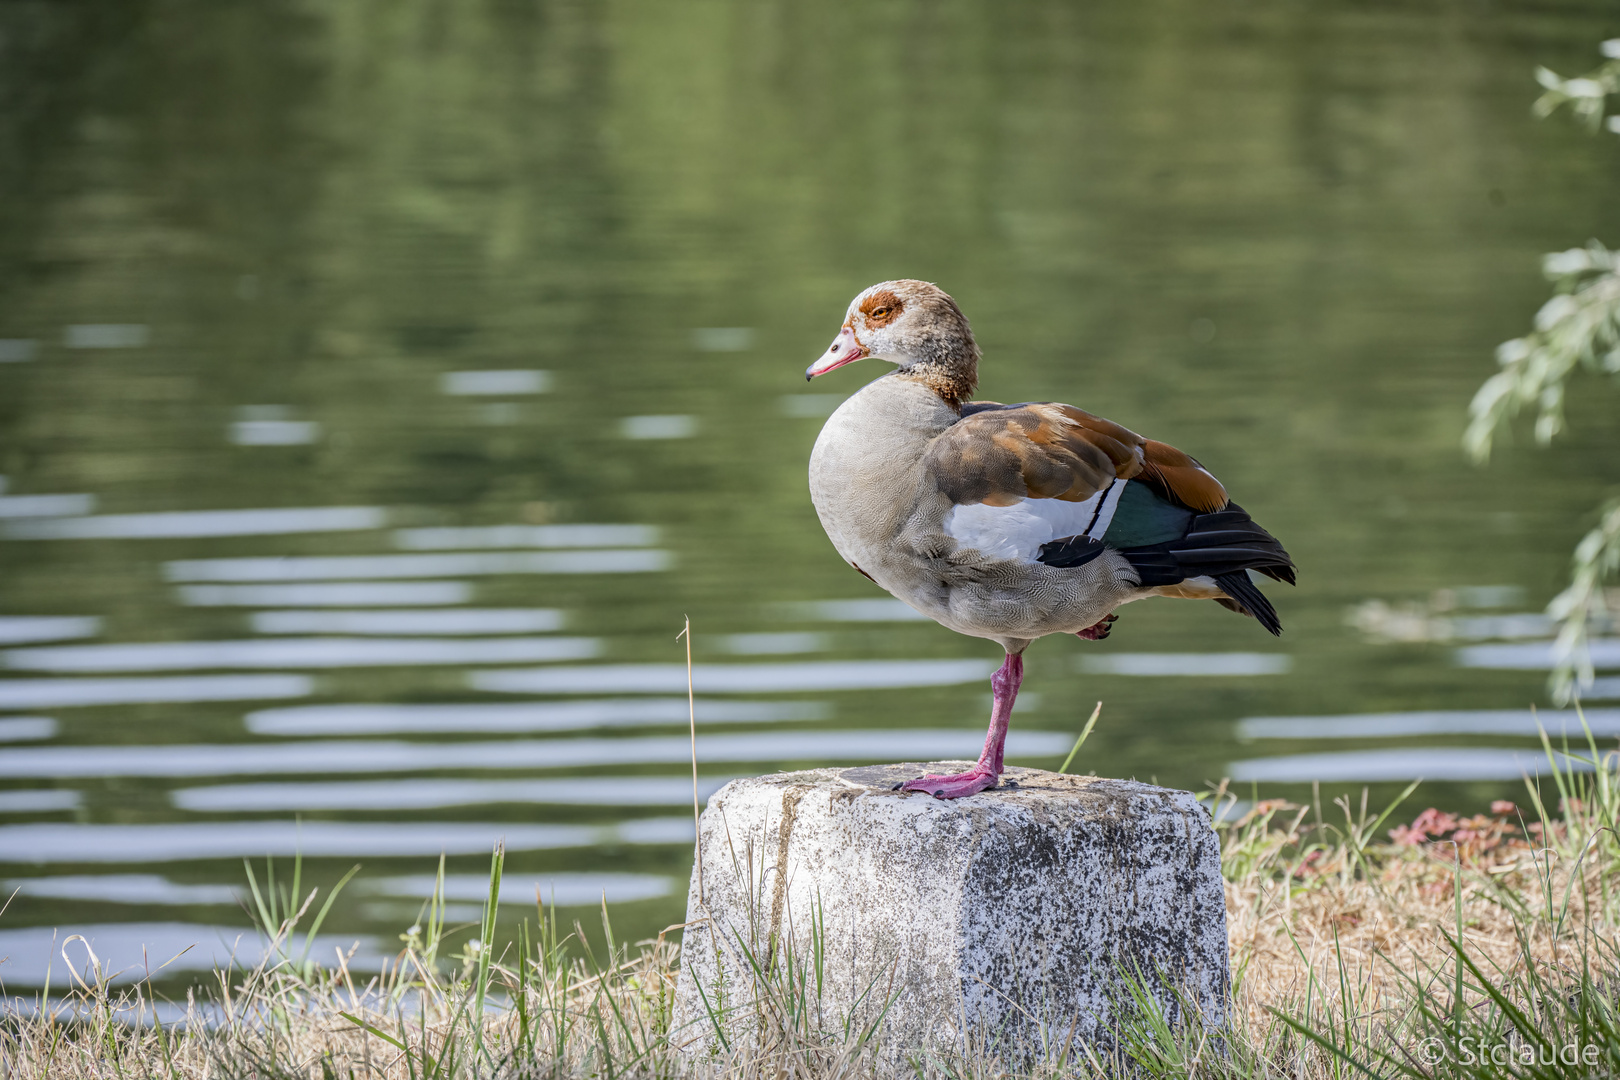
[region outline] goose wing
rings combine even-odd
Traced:
[[[1080,567],[1112,548],[1129,562],[1141,586],[1183,596],[1211,598],[1257,619],[1274,635],[1282,629],[1274,608],[1246,576],[1250,569],[1292,584],[1294,567],[1284,547],[1229,499],[1222,484],[1192,457],[1169,445],[1144,438],[1122,426],[1074,407],[1055,403],[1030,403],[1008,406],[984,402],[964,409],[963,419],[934,439],[923,459],[927,472],[954,504],[943,522],[947,535],[989,557],[1041,563],[1058,568]]]
[[[1121,425],[1069,405],[1047,402],[1006,405],[981,401],[964,407],[962,419],[935,438],[924,455],[924,469],[955,505],[1011,506],[1028,499],[1081,503],[1091,499],[1118,480],[1137,480],[1157,489],[1173,501],[1194,510],[1214,513],[1229,502],[1223,485],[1193,458],[1166,444],[1146,439]]]

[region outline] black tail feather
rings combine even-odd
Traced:
[[[1239,612],[1257,619],[1263,627],[1275,636],[1280,636],[1282,629],[1280,620],[1272,604],[1249,578],[1246,572],[1241,571],[1233,573],[1216,575],[1214,580],[1235,603]]]
[[[1124,549],[1120,552],[1133,566],[1143,587],[1169,586],[1196,577],[1211,577],[1232,600],[1224,605],[1256,618],[1271,633],[1280,635],[1281,625],[1275,609],[1246,573],[1251,570],[1290,584],[1295,582],[1295,567],[1283,546],[1234,503],[1219,512],[1196,515],[1185,537],[1146,547]]]

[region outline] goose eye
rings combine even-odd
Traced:
[[[888,307],[880,307],[870,312],[870,317],[879,319],[887,317],[891,311]]]

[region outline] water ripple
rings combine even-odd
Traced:
[[[412,810],[507,803],[516,804],[603,806],[689,806],[693,796],[692,780],[685,776],[626,776],[522,780],[452,780],[413,778],[409,780],[227,784],[178,789],[170,794],[172,803],[181,810],[213,813],[330,810]],[[729,781],[730,777],[699,777],[697,794],[702,801]],[[37,793],[0,793],[0,810],[5,808],[6,795]]]
[[[692,669],[693,682],[696,692],[715,693],[797,692],[952,685],[988,679],[998,665],[994,662],[974,659],[952,660],[882,660],[730,665],[698,664]],[[679,664],[623,664],[598,666],[468,673],[468,684],[477,690],[515,693],[595,693],[607,690],[622,693],[665,693],[687,689],[687,668]]]
[[[610,826],[447,822],[319,822],[275,821],[197,822],[128,825],[41,823],[0,826],[0,862],[26,864],[73,862],[136,863],[255,857],[422,856],[486,853],[499,841],[515,852],[617,844],[661,844],[691,842],[693,821],[688,817],[631,820]]]
[[[537,552],[466,552],[435,554],[227,558],[173,561],[163,564],[167,579],[173,582],[284,582],[332,579],[396,579],[529,574],[577,574],[658,572],[673,566],[673,554],[661,549],[627,549],[623,550]]]
[[[1399,712],[1321,716],[1291,716],[1246,718],[1237,723],[1236,732],[1238,739],[1359,739],[1448,734],[1479,734],[1536,736],[1542,728],[1552,737],[1582,737],[1581,715],[1572,710],[1531,713],[1521,710],[1464,710]],[[1584,719],[1593,735],[1608,736],[1620,735],[1620,709],[1585,710]]]
[[[609,765],[685,763],[691,759],[691,745],[686,735],[619,739],[589,738],[494,742],[315,741],[294,743],[116,746],[57,746],[12,748],[0,757],[0,776],[57,778],[118,776],[185,777],[262,774],[422,772],[451,769],[495,770],[560,768]],[[697,756],[701,762],[761,762],[943,760],[977,757],[984,738],[981,730],[906,729],[902,730],[822,730],[699,736]],[[1006,749],[1010,757],[1058,756],[1069,751],[1072,734],[1015,730],[1009,734]]]
[[[572,637],[497,638],[477,639],[316,637],[296,639],[253,639],[230,641],[161,642],[45,647],[9,650],[0,654],[0,664],[13,670],[64,672],[102,672],[258,668],[334,668],[384,666],[495,664],[528,661],[568,661],[594,657],[601,651],[600,639]]]
[[[314,692],[314,681],[310,676],[293,674],[256,674],[143,678],[85,679],[0,679],[0,709],[226,701],[250,701],[308,697]]]
[[[64,516],[12,522],[0,526],[0,537],[11,539],[202,538],[371,530],[385,526],[388,514],[383,508],[354,506],[164,512],[87,516]]]
[[[258,735],[295,736],[500,732],[511,733],[574,730],[599,727],[687,724],[690,716],[688,700],[671,697],[523,703],[344,704],[318,705],[253,711],[244,718],[247,729]],[[833,712],[825,703],[797,701],[781,702],[702,700],[694,703],[695,718],[702,723],[736,723],[826,719]]]

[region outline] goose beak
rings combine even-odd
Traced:
[[[807,381],[843,366],[867,357],[870,351],[857,340],[852,326],[846,323],[828,350],[816,361],[806,369],[805,375]]]

